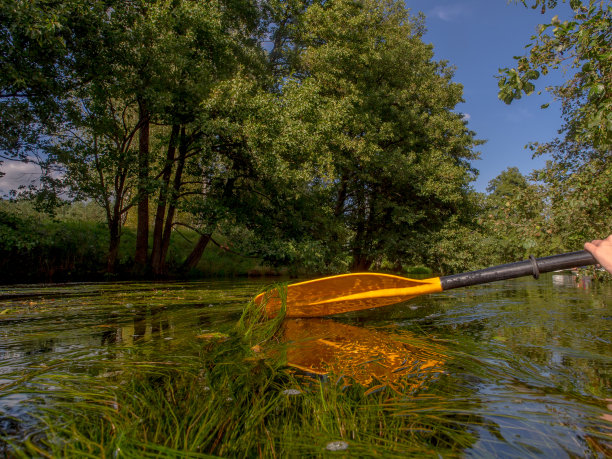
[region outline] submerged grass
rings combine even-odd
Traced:
[[[263,314],[263,308],[253,303],[246,308],[236,325],[222,333],[211,333],[194,340],[179,354],[156,360],[145,344],[138,348],[116,349],[116,359],[59,363],[45,372],[39,371],[28,380],[30,401],[38,406],[35,434],[5,439],[5,453],[17,457],[208,457],[212,456],[255,457],[319,456],[345,453],[332,451],[335,440],[348,455],[402,457],[426,453],[457,454],[475,440],[455,414],[442,414],[449,405],[424,409],[415,415],[407,410],[399,413],[392,401],[399,400],[418,409],[421,399],[414,393],[403,395],[396,390],[386,388],[373,392],[357,384],[347,384],[348,378],[342,375],[314,376],[295,371],[283,361],[281,352],[272,352],[280,343],[280,334],[285,312],[285,288],[279,287],[284,307],[276,318],[268,321]]]
[[[265,318],[262,308],[252,302],[243,310],[240,305],[255,292],[248,289],[234,297],[221,287],[210,292],[174,284],[149,290],[133,285],[109,298],[98,298],[89,286],[81,286],[87,294],[57,302],[45,297],[11,301],[1,329],[4,361],[0,361],[0,457],[317,457],[333,455],[364,457],[481,456],[609,456],[612,452],[612,425],[609,421],[609,343],[590,345],[565,354],[579,363],[567,368],[519,351],[525,347],[521,337],[542,353],[551,345],[548,335],[538,336],[530,325],[527,335],[520,335],[504,309],[497,312],[500,323],[486,329],[480,319],[490,312],[482,301],[471,303],[464,298],[436,318],[435,298],[414,311],[409,305],[399,318],[411,317],[409,323],[373,317],[348,315],[336,320],[285,321],[283,309],[272,321]],[[337,362],[325,355],[331,348],[342,348],[350,362]],[[294,358],[320,354],[329,364],[322,372],[314,360]],[[22,410],[1,410],[17,402],[27,407]],[[597,379],[571,375],[594,371]],[[82,346],[81,334],[96,341]],[[587,366],[588,359],[597,359],[599,366]],[[16,332],[27,325],[27,332],[20,338]],[[599,314],[609,317],[608,309],[599,308]],[[285,286],[277,286],[284,299]],[[474,320],[474,304],[478,304],[478,314]],[[32,319],[24,325],[18,325],[26,317]],[[516,317],[523,324],[523,310]]]

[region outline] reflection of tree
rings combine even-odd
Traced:
[[[212,321],[210,316],[208,312],[206,312],[198,311],[197,316],[197,322],[200,327],[207,327],[211,325]]]
[[[156,306],[142,305],[136,309],[133,317],[134,333],[133,332],[134,344],[144,340],[148,329],[151,331],[150,339],[155,339],[164,336],[170,328],[170,323],[167,312],[167,308],[164,306]]]
[[[155,307],[151,306],[151,329],[152,337],[158,337],[162,336],[166,334],[170,327],[170,323],[168,317],[167,308],[163,306],[159,306]]]
[[[145,336],[147,327],[147,313],[148,307],[145,305],[139,305],[136,309],[133,319],[134,328],[133,339],[134,343],[136,343],[143,340]]]
[[[118,322],[118,314],[115,312],[111,312],[108,317],[108,323],[104,325],[104,330],[101,335],[101,346],[106,346],[104,345],[112,346],[117,344],[120,338],[119,333],[120,330]]]
[[[28,356],[39,354],[47,353],[55,351],[58,344],[55,339],[43,339],[41,340],[36,340],[30,343],[26,343],[23,347],[24,350],[23,355]]]

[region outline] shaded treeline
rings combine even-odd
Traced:
[[[10,121],[18,131],[6,144],[6,155],[32,162],[35,150],[44,173],[41,185],[31,190],[41,204],[50,207],[65,198],[91,200],[103,207],[108,230],[107,273],[115,272],[120,242],[128,215],[136,216],[132,274],[162,277],[168,274],[167,258],[170,236],[178,227],[187,227],[201,235],[179,271],[194,269],[214,232],[247,232],[249,245],[244,252],[276,264],[295,264],[307,246],[318,252],[318,269],[366,269],[385,252],[416,255],[397,239],[441,229],[454,214],[461,213],[474,173],[468,161],[476,157],[472,149],[476,142],[461,115],[452,111],[461,98],[461,87],[451,81],[452,71],[443,63],[434,61],[432,48],[422,43],[423,19],[411,16],[402,2],[275,2],[224,1],[86,2],[75,0],[58,5],[14,3],[4,11],[14,78],[4,81],[3,101],[16,112]],[[22,133],[30,134],[31,144],[24,143]]]
[[[423,43],[424,17],[412,15],[403,2],[384,0],[316,2],[308,0],[222,0],[215,2],[172,0],[121,2],[107,0],[28,3],[10,0],[2,5],[0,44],[2,48],[0,159],[36,162],[43,171],[40,182],[21,191],[20,196],[33,199],[39,209],[52,211],[69,201],[93,202],[103,210],[107,234],[105,273],[128,275],[159,278],[189,272],[197,267],[211,240],[220,239],[234,251],[272,265],[318,272],[377,269],[394,269],[423,264],[442,272],[481,265],[482,258],[498,259],[517,254],[529,240],[543,246],[550,242],[498,227],[513,221],[502,214],[505,205],[519,218],[554,220],[555,202],[566,203],[568,177],[585,176],[596,160],[606,165],[609,149],[605,136],[572,138],[542,147],[556,159],[540,178],[549,188],[532,194],[525,185],[516,196],[537,196],[539,204],[524,199],[516,201],[531,207],[522,214],[493,184],[491,197],[480,196],[469,187],[476,174],[470,163],[479,143],[463,115],[453,110],[462,100],[462,86],[452,81],[453,71],[446,63],[433,60],[433,48]],[[181,229],[197,236],[179,263],[169,260],[171,240]],[[562,237],[574,231],[570,246],[592,230],[552,226],[541,231]],[[120,260],[120,245],[128,227],[134,230],[133,254]],[[505,251],[489,240],[501,234],[511,248]],[[569,116],[567,132],[573,132]]]
[[[101,209],[93,203],[86,204],[76,203],[59,208],[53,218],[34,210],[31,202],[23,201],[12,203],[0,200],[0,283],[62,282],[67,281],[96,281],[129,278],[132,270],[136,235],[135,222],[129,220],[123,231],[117,257],[117,267],[113,274],[106,273],[106,265],[109,236]],[[276,274],[271,268],[262,266],[260,259],[243,256],[230,250],[226,250],[224,241],[215,236],[195,269],[183,274],[191,278],[202,277],[229,277],[266,274]],[[175,277],[180,267],[193,248],[200,235],[187,229],[171,235],[166,259],[169,275]]]

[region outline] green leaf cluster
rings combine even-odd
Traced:
[[[563,69],[571,75],[560,85],[549,88],[555,98],[561,101],[566,125],[564,129],[569,140],[609,148],[612,140],[612,51],[612,6],[607,2],[592,0],[587,1],[571,0],[569,4],[574,13],[572,19],[561,21],[558,16],[554,16],[549,24],[542,24],[527,46],[529,50],[526,56],[516,57],[517,67],[500,69],[499,84],[499,98],[507,103],[520,98],[522,93],[531,94],[535,89],[534,81],[553,70]],[[557,1],[533,0],[533,7],[552,8],[557,7]],[[527,5],[528,1],[522,0],[523,5]]]

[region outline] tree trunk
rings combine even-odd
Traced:
[[[200,237],[194,248],[181,267],[181,271],[187,273],[196,267],[200,260],[207,245],[211,238],[212,234],[203,234],[205,235],[200,235]]]
[[[110,234],[109,247],[107,257],[107,268],[106,270],[108,274],[114,274],[116,270],[116,267],[119,249],[120,239],[119,224],[119,220],[114,219],[109,222],[109,236]]]
[[[353,252],[353,258],[350,270],[352,272],[361,272],[368,271],[372,264],[372,260],[365,254],[361,253],[361,249],[355,249]]]
[[[211,232],[200,236],[200,237],[194,248],[181,267],[181,272],[187,273],[196,267],[200,260],[206,247],[212,236],[212,230]],[[223,198],[228,199],[232,194],[236,180],[235,178],[229,178],[224,187]],[[215,227],[209,220],[209,227]]]
[[[347,197],[348,179],[348,175],[345,173],[343,173],[340,181],[334,213],[334,217],[339,217],[344,211],[345,202]]]
[[[139,276],[145,275],[148,253],[149,221],[149,205],[147,183],[149,172],[149,116],[145,104],[141,102],[139,105],[139,114],[141,125],[139,132],[138,176],[138,195],[137,218],[136,248],[134,260],[134,273]]]
[[[182,183],[182,175],[185,163],[188,147],[185,131],[185,127],[183,126],[180,131],[179,154],[174,180],[173,187],[168,196],[170,203],[168,209],[161,242],[159,259],[159,263],[161,270],[161,274],[164,275],[166,270],[166,258],[169,246],[171,233],[173,226],[173,221],[176,209],[176,202],[179,196]]]
[[[152,247],[151,260],[151,269],[154,277],[161,277],[164,273],[164,261],[161,256],[164,224],[164,217],[165,217],[173,163],[175,158],[176,142],[180,129],[179,125],[173,125],[168,145],[166,161],[162,174],[162,186],[159,193],[159,198],[155,218]]]

